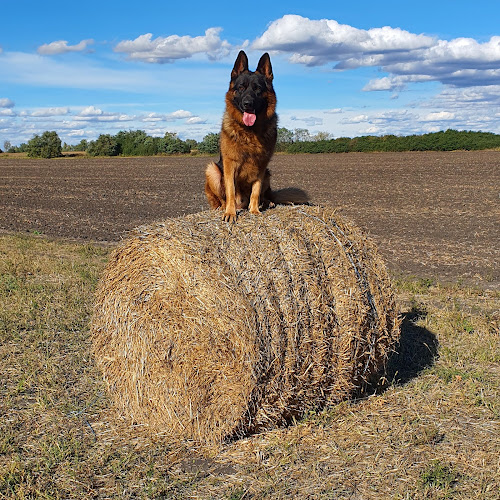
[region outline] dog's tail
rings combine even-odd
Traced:
[[[295,187],[290,187],[281,189],[275,191],[273,190],[270,195],[270,199],[274,204],[279,205],[303,205],[309,203],[310,199],[306,191],[302,189]]]
[[[216,162],[210,162],[207,166],[205,172],[206,179],[205,186],[205,192],[209,203],[212,208],[224,207],[225,205],[224,187],[223,182],[221,168]]]

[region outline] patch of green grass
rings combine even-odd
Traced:
[[[470,380],[471,379],[476,380],[482,382],[486,382],[486,375],[484,372],[476,371],[468,371],[456,366],[451,365],[447,365],[440,363],[434,368],[432,372],[445,382],[450,383],[454,381]]]
[[[424,488],[432,487],[444,490],[449,490],[455,486],[459,479],[459,474],[450,466],[442,463],[438,460],[434,460],[429,464],[421,475],[421,483]]]
[[[248,492],[245,488],[237,488],[230,492],[229,496],[227,496],[227,500],[242,500]]]
[[[13,460],[0,471],[0,494],[7,498],[24,498],[23,489],[23,484],[30,482],[32,478],[26,472],[22,464],[17,460]]]
[[[109,252],[108,248],[95,245],[91,244],[83,244],[77,248],[77,252],[84,258],[99,257],[106,257]]]
[[[8,294],[19,290],[20,286],[19,282],[18,282],[17,278],[9,273],[2,273],[0,276],[0,294]]]
[[[422,294],[428,292],[430,288],[436,286],[436,281],[431,278],[405,277],[395,278],[394,283],[397,288],[402,291],[407,292],[414,294]]]

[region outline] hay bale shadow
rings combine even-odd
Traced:
[[[427,329],[417,325],[416,322],[427,315],[426,311],[415,308],[413,308],[402,315],[401,333],[399,341],[395,351],[388,359],[385,376],[389,385],[403,385],[415,378],[424,370],[434,365],[438,357],[438,348],[439,344],[436,335]]]

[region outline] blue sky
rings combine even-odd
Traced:
[[[455,0],[407,2],[393,1],[354,1],[220,2],[88,1],[83,4],[59,1],[39,2],[20,0],[3,4],[0,32],[0,149],[6,140],[17,145],[46,130],[56,130],[63,141],[76,145],[81,139],[93,140],[100,134],[139,129],[160,137],[167,131],[178,133],[180,137],[201,140],[205,134],[219,130],[230,72],[239,49],[247,51],[252,69],[264,51],[271,53],[281,126],[291,129],[306,128],[313,134],[326,131],[333,137],[345,136],[423,133],[450,128],[500,132],[500,3],[496,0]]]

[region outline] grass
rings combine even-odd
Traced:
[[[433,490],[437,490],[446,496],[452,496],[452,493],[454,486],[458,481],[460,477],[453,469],[437,460],[430,463],[421,475],[421,480],[422,486],[429,496],[431,495]]]
[[[149,498],[286,499],[291,498],[497,499],[500,488],[500,374],[499,293],[457,285],[443,285],[435,280],[399,277],[395,283],[404,316],[400,353],[388,363],[388,387],[357,402],[345,402],[321,412],[309,414],[294,425],[231,443],[218,448],[200,448],[189,442],[172,442],[159,435],[152,436],[139,426],[131,426],[114,413],[92,359],[88,328],[95,286],[107,257],[107,250],[96,246],[54,242],[38,237],[0,236],[0,498]]]

